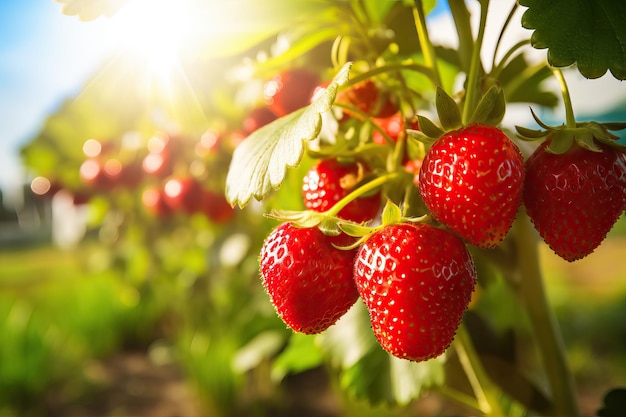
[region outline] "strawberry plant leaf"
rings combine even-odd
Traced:
[[[326,90],[310,105],[276,120],[257,130],[244,140],[235,151],[228,172],[226,180],[226,197],[231,204],[243,207],[248,203],[253,196],[258,200],[263,199],[269,192],[278,187],[284,180],[288,167],[294,167],[298,165],[304,154],[304,142],[315,139],[321,130],[322,124],[322,113],[328,111],[333,103],[339,86],[347,82],[351,63],[348,63],[340,70]]]
[[[626,41],[626,21],[622,2],[610,0],[581,0],[574,2],[567,0],[520,0],[519,4],[528,8],[522,16],[522,27],[535,30],[531,37],[531,45],[538,49],[548,48],[547,59],[549,64],[556,67],[565,67],[576,63],[580,73],[587,78],[599,78],[609,70],[615,78],[622,80],[626,79],[626,59],[623,52]]]
[[[366,400],[372,404],[386,403],[404,405],[417,398],[424,388],[442,385],[445,377],[444,372],[445,354],[434,360],[418,363],[396,358],[385,352],[378,344],[371,330],[368,312],[362,302],[358,302],[335,324],[316,338],[321,348],[330,359],[331,365],[340,369],[340,383],[342,387],[357,398]]]
[[[552,71],[545,65],[531,65],[523,54],[520,54],[507,63],[500,73],[497,78],[504,92],[507,103],[519,102],[536,104],[548,107],[555,107],[559,102],[558,96],[552,91],[546,89],[544,81],[552,76]]]
[[[419,128],[419,131],[429,138],[436,139],[440,137],[444,134],[444,131],[437,126],[429,119],[421,115],[417,115]],[[416,140],[420,138],[419,136],[415,136]]]
[[[460,110],[455,100],[445,92],[439,85],[436,92],[436,109],[442,126],[445,131],[450,131],[460,127],[462,118]]]
[[[126,4],[129,0],[55,0],[62,4],[62,13],[69,16],[78,16],[81,21],[92,21],[102,16],[110,17],[114,14]]]
[[[496,85],[494,85],[485,93],[479,102],[471,118],[471,122],[480,122],[484,123],[488,120],[490,124],[496,125],[503,119],[505,108],[504,96],[501,88]]]
[[[287,346],[280,354],[273,363],[271,371],[272,380],[280,381],[286,376],[291,373],[297,373],[312,369],[318,366],[322,363],[323,359],[321,351],[315,344],[315,338],[301,333],[293,333],[290,338]]]

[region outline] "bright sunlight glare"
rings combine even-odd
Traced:
[[[145,64],[147,69],[153,77],[166,81],[178,64],[180,57],[185,47],[193,43],[191,37],[191,28],[194,23],[192,17],[194,12],[191,8],[192,3],[188,0],[133,0],[112,18],[113,34],[117,39],[117,44],[126,49],[132,56]]]

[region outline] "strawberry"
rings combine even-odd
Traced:
[[[322,159],[308,171],[303,180],[302,191],[303,200],[307,209],[320,212],[326,211],[344,197],[348,195],[370,169],[361,161],[341,162],[335,158]],[[360,223],[371,220],[377,215],[380,205],[380,192],[374,194],[358,198],[351,202],[339,211],[338,217]]]
[[[369,312],[373,331],[381,346],[388,352],[397,357],[414,361],[424,361],[442,354],[451,343],[463,315],[469,304],[476,280],[476,273],[473,261],[462,240],[446,230],[425,224],[400,223],[388,225],[376,232],[363,243],[358,252],[355,260],[354,275],[357,289]]]
[[[434,217],[471,244],[487,249],[497,246],[506,236],[514,220],[522,199],[524,175],[524,162],[518,147],[497,127],[476,123],[445,134],[435,142],[425,156],[419,175],[420,193],[424,202]]]
[[[303,68],[295,68],[278,73],[265,83],[264,88],[264,95],[267,106],[277,117],[281,117],[309,104],[312,96],[315,90],[319,85],[319,79],[318,75]]]
[[[355,107],[362,112],[374,117],[385,118],[390,116],[397,112],[398,108],[391,98],[389,94],[380,90],[376,84],[370,79],[369,79],[356,84],[345,90],[341,91],[337,94],[336,102],[350,105]]]
[[[352,275],[354,251],[346,251],[335,248],[328,237],[317,228],[296,228],[290,223],[282,223],[271,232],[264,242],[260,256],[260,266],[262,282],[279,316],[294,331],[310,334],[320,333],[335,323],[356,301],[358,297]]]
[[[626,155],[602,143],[596,143],[601,152],[590,151],[574,143],[564,154],[551,153],[547,149],[551,140],[542,143],[529,158],[526,164],[527,171],[523,201],[528,215],[539,233],[548,245],[562,258],[571,262],[585,257],[598,247],[626,207]]]

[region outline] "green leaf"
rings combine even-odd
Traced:
[[[317,337],[320,347],[329,358],[332,365],[340,369],[340,385],[349,393],[359,399],[363,399],[372,404],[386,403],[404,405],[419,397],[423,389],[434,386],[442,385],[444,381],[444,371],[445,355],[429,361],[417,363],[393,357],[381,348],[372,332],[368,312],[362,302],[357,302],[336,324]]]
[[[532,65],[522,53],[507,63],[500,73],[497,78],[503,90],[508,103],[520,102],[537,104],[548,107],[555,107],[559,102],[558,96],[552,91],[545,88],[545,80],[552,77],[552,72],[546,64]]]
[[[103,16],[109,17],[116,13],[120,9],[129,1],[127,0],[55,0],[62,4],[62,13],[69,16],[78,16],[81,21],[91,21]]]
[[[419,128],[419,131],[429,138],[436,139],[440,137],[444,134],[444,131],[437,126],[429,119],[421,115],[417,115]],[[412,133],[414,132],[409,132],[409,134],[419,140],[422,138],[417,134]]]
[[[576,63],[581,74],[588,78],[597,78],[603,76],[609,69],[615,78],[622,80],[626,79],[626,55],[623,48],[626,43],[626,18],[623,1],[605,0],[520,0],[519,4],[528,8],[522,16],[522,26],[528,29],[534,29],[531,39],[531,44],[538,49],[548,48],[547,59],[552,66],[565,67]]]
[[[478,122],[485,123],[488,119],[491,124],[497,124],[503,119],[505,108],[504,96],[502,90],[499,86],[494,85],[485,93],[479,102],[471,118],[471,122]]]
[[[251,48],[285,30],[302,25],[315,25],[319,27],[335,23],[340,17],[337,11],[340,7],[339,3],[329,0],[304,0],[292,1],[270,0],[263,1],[241,0],[231,0],[227,1],[198,1],[203,7],[198,9],[198,19],[207,22],[199,31],[197,37],[201,42],[202,48],[209,57],[230,56],[245,52]]]
[[[602,408],[596,413],[600,417],[617,417],[621,416],[626,408],[626,388],[614,388],[607,392],[603,399]]]
[[[259,365],[263,360],[269,358],[277,353],[284,344],[285,340],[284,333],[272,330],[268,330],[260,333],[238,351],[233,359],[233,368],[240,373],[244,373],[253,369]]]
[[[245,206],[253,196],[258,200],[262,199],[273,189],[278,188],[283,181],[288,167],[296,167],[304,155],[304,142],[315,139],[321,130],[322,124],[321,114],[329,110],[335,98],[339,86],[347,82],[351,63],[347,63],[339,72],[325,91],[315,102],[308,106],[276,120],[271,123],[260,128],[243,141],[235,151],[229,169],[226,180],[226,196],[229,202],[234,205]]]
[[[436,106],[441,125],[445,131],[449,131],[454,130],[460,127],[462,118],[460,110],[455,100],[450,96],[441,88],[438,85],[436,95]]]
[[[323,358],[320,350],[315,343],[315,336],[307,335],[300,333],[293,333],[286,348],[276,359],[273,364],[271,372],[272,379],[276,381],[282,380],[285,376],[291,373],[297,373],[312,369],[322,364]]]

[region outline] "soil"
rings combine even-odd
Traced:
[[[122,351],[103,361],[91,363],[86,370],[92,381],[99,381],[89,393],[73,404],[54,404],[54,399],[50,398],[46,415],[50,417],[213,417],[205,415],[201,403],[180,369],[174,364],[157,365],[142,352]],[[229,417],[258,416],[287,417],[341,417],[341,406],[330,391],[327,375],[319,368],[288,377],[282,387],[282,399],[290,399],[278,405],[275,399],[263,404],[254,404],[244,405]],[[415,402],[408,412],[412,415],[427,416],[464,416],[464,410],[448,403],[435,394],[426,394],[423,398]],[[595,416],[602,397],[608,387],[595,386],[581,387],[579,400],[584,416],[589,417]]]

